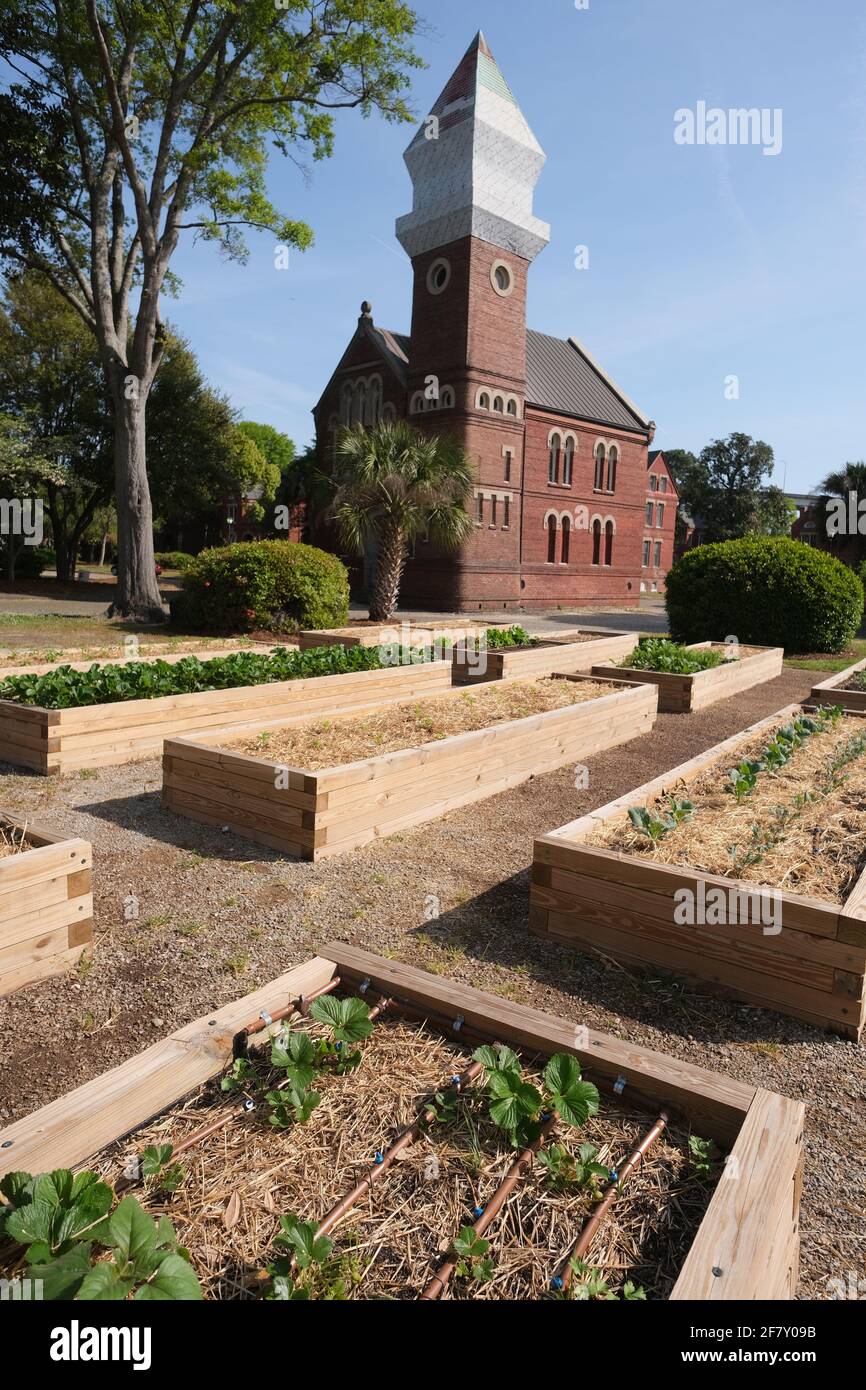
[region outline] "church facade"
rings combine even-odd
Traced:
[[[678,496],[662,453],[648,454],[656,427],[604,372],[577,338],[564,340],[526,329],[526,305],[529,268],[549,241],[549,227],[533,213],[533,193],[545,159],[485,40],[479,33],[404,155],[415,190],[412,211],[397,221],[397,237],[414,267],[411,330],[409,336],[378,327],[366,301],[355,332],[314,411],[319,464],[327,470],[340,429],[352,423],[407,418],[425,430],[446,432],[460,441],[475,462],[474,535],[456,554],[440,554],[431,543],[419,538],[407,568],[401,599],[404,606],[457,611],[637,604],[642,591],[661,589],[671,561]]]

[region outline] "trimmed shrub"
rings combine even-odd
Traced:
[[[173,619],[201,630],[242,632],[261,628],[276,632],[292,632],[302,628],[325,628],[344,625],[348,619],[349,589],[347,569],[338,558],[310,545],[280,540],[238,543],[205,551],[193,559],[184,574],[181,601],[171,606]]]
[[[56,565],[56,558],[55,551],[46,547],[25,545],[19,550],[15,560],[15,580],[29,580],[38,579],[45,569],[52,568]],[[2,572],[5,576],[5,555]]]
[[[790,652],[837,652],[843,650],[857,632],[864,613],[864,587],[854,571],[826,552],[785,537],[750,536],[737,540],[700,546],[678,559],[666,578],[666,606],[672,637],[685,643],[736,636],[742,643],[783,647]]]
[[[173,569],[185,573],[195,557],[189,553],[181,551],[170,551],[166,552],[156,552],[155,561],[165,569]]]

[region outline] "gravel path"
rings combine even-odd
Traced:
[[[267,850],[161,811],[157,761],[54,779],[5,774],[0,791],[4,809],[94,841],[96,867],[96,954],[91,968],[0,1000],[0,1120],[23,1115],[209,1010],[253,989],[337,938],[580,1021],[632,1041],[806,1101],[808,1153],[803,1205],[802,1296],[825,1298],[833,1291],[828,1281],[866,1275],[866,1126],[864,1049],[796,1022],[703,993],[699,988],[623,969],[609,960],[544,944],[526,933],[528,875],[533,837],[593,809],[808,693],[815,674],[786,668],[780,678],[694,715],[661,714],[654,733],[590,761],[590,789],[577,791],[569,768],[370,848],[315,865],[282,860]]]

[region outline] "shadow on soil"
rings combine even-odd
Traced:
[[[605,955],[547,942],[528,933],[529,870],[509,877],[487,891],[405,932],[412,949],[399,949],[405,916],[394,917],[395,957],[445,977],[471,980],[473,962],[510,972],[499,987],[487,980],[481,986],[515,1002],[527,1002],[521,980],[574,998],[574,1018],[581,1019],[584,1006],[618,1016],[608,1024],[602,1017],[595,1027],[623,1036],[618,1019],[629,1019],[707,1045],[731,1043],[751,1045],[771,1055],[778,1046],[818,1041],[843,1042],[830,1034],[775,1013],[746,1006],[658,970],[626,966]],[[78,808],[95,817],[147,836],[177,851],[230,863],[266,865],[301,862],[214,827],[208,827],[163,810],[159,791],[92,803]],[[554,1000],[537,1006],[561,1013],[562,1005]],[[356,934],[344,930],[335,934],[363,945]],[[305,865],[314,876],[317,866]]]
[[[463,979],[472,960],[497,965],[513,976],[495,992],[515,1002],[527,1002],[520,984],[520,977],[574,998],[578,1018],[582,1001],[602,1010],[678,1035],[685,1040],[709,1044],[750,1044],[771,1054],[777,1046],[819,1041],[843,1043],[842,1039],[779,1014],[747,1006],[657,969],[626,966],[603,954],[570,948],[528,934],[529,874],[526,870],[434,920],[410,929],[408,934],[420,951],[423,967],[445,976],[457,971]],[[501,930],[501,923],[527,923],[525,930]],[[601,1021],[594,1026],[621,1036],[623,1031]],[[538,1006],[556,1013],[562,1010],[555,1002]]]

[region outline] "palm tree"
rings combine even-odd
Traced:
[[[333,481],[335,492],[330,511],[344,545],[360,556],[370,541],[377,542],[377,555],[369,605],[370,619],[387,622],[397,607],[401,583],[411,543],[420,535],[429,535],[430,540],[444,550],[455,550],[473,533],[473,523],[466,508],[475,479],[473,464],[462,446],[450,437],[423,433],[405,421],[381,421],[369,428],[359,424],[345,430],[338,441]]]
[[[858,506],[866,497],[866,463],[860,462],[847,462],[843,468],[830,472],[818,486],[819,498],[815,508],[817,521],[822,537],[827,537],[825,542],[832,548],[839,538],[837,533],[828,528],[828,521],[832,500],[843,499],[847,505],[850,493],[856,494]],[[858,552],[862,549],[862,545],[857,543]],[[853,539],[858,542],[858,538],[856,534]],[[846,535],[844,539],[851,540]]]

